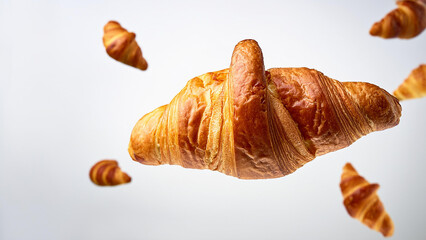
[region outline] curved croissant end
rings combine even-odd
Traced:
[[[384,38],[395,38],[395,37],[407,39],[415,37],[421,33],[426,27],[426,0],[401,0],[397,2],[398,7],[386,15],[381,21],[374,24],[370,30],[370,34],[374,36],[378,36]]]
[[[118,165],[117,161],[113,160],[102,160],[93,165],[89,173],[90,178],[93,183],[99,186],[113,186],[128,183],[132,180],[126,173],[122,172]]]
[[[347,211],[350,216],[357,219],[370,228],[380,232],[386,237],[392,236],[394,231],[394,225],[390,217],[386,211],[376,192],[379,188],[379,184],[371,184],[361,176],[357,172],[349,162],[344,167],[342,172],[340,186],[344,200],[344,205]]]
[[[133,129],[129,145],[129,153],[133,160],[149,165],[174,164],[189,168],[214,170],[232,176],[244,179],[276,178],[292,173],[317,156],[346,147],[362,136],[374,131],[386,129],[398,125],[401,114],[401,108],[396,98],[377,86],[367,83],[342,83],[328,77],[316,70],[304,68],[276,68],[265,71],[262,52],[255,40],[244,40],[237,44],[232,55],[230,68],[205,74],[191,79],[170,104],[160,107],[142,117]]]
[[[106,51],[110,57],[125,64],[142,70],[146,70],[148,66],[147,62],[143,57],[141,49],[134,38],[136,37],[135,33],[129,32],[125,29],[121,27],[119,23],[115,21],[109,21],[104,27],[104,32],[103,41]]]
[[[404,81],[394,92],[394,96],[401,100],[413,99],[417,98],[426,97],[426,64],[422,64],[411,72],[410,74]]]

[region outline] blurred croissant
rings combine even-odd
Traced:
[[[384,38],[395,38],[395,37],[407,39],[412,38],[420,34],[426,27],[426,0],[398,0],[397,3],[398,7],[386,15],[381,21],[374,24],[370,30],[370,34],[374,36],[378,36]]]
[[[370,228],[380,232],[387,237],[392,236],[394,231],[394,225],[390,217],[386,211],[376,192],[379,188],[379,184],[371,184],[361,176],[357,172],[350,163],[347,163],[343,169],[340,186],[344,200],[344,205],[347,211],[350,216],[357,219]]]
[[[426,64],[422,64],[411,72],[409,76],[404,81],[394,92],[394,96],[401,100],[411,99],[425,97],[426,95]]]
[[[276,68],[265,71],[261,49],[255,40],[243,40],[235,47],[229,69],[208,73],[191,79],[177,96],[169,104],[160,107],[142,117],[133,128],[129,145],[129,153],[133,160],[149,165],[174,164],[189,168],[215,170],[231,176],[246,179],[276,178],[292,173],[317,156],[349,146],[363,135],[395,126],[399,123],[401,108],[397,99],[382,89],[372,84],[350,82],[342,83],[327,77],[316,70],[305,68]]]
[[[118,165],[117,161],[113,160],[102,160],[93,165],[89,173],[89,177],[94,184],[101,186],[113,186],[121,184],[130,183],[131,179],[126,173],[122,172]]]
[[[129,32],[125,29],[121,27],[119,23],[115,21],[109,21],[104,27],[104,31],[103,42],[108,55],[114,59],[123,63],[142,70],[146,70],[148,66],[147,62],[143,57],[141,49],[134,38],[136,37],[135,33]]]

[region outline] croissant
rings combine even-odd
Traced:
[[[411,72],[409,76],[404,81],[394,92],[394,96],[398,98],[400,100],[412,99],[416,98],[425,97],[426,95],[426,64],[422,64]]]
[[[129,32],[121,26],[118,22],[114,21],[109,21],[104,27],[103,43],[105,47],[106,51],[110,57],[127,65],[143,70],[147,69],[148,65],[142,54],[141,48],[140,48],[135,39],[136,35],[132,32]]]
[[[426,27],[426,0],[398,0],[397,3],[398,7],[386,15],[381,21],[374,24],[370,30],[370,34],[374,36],[378,36],[384,38],[395,38],[395,37],[407,39],[415,37],[421,33]]]
[[[340,186],[344,200],[344,205],[347,211],[350,216],[357,219],[370,228],[380,232],[387,237],[392,236],[394,231],[394,225],[390,217],[386,211],[376,192],[379,188],[379,184],[371,184],[361,176],[357,172],[350,163],[347,163],[343,169]]]
[[[126,173],[122,172],[118,165],[117,161],[113,160],[102,160],[93,165],[89,173],[89,177],[94,184],[101,186],[113,186],[121,184],[130,183],[131,179]]]
[[[350,82],[342,83],[327,77],[319,71],[306,68],[275,68],[265,71],[261,49],[255,40],[244,40],[237,44],[233,53],[230,68],[205,74],[191,79],[170,104],[162,106],[142,117],[136,124],[132,132],[128,150],[133,160],[149,165],[171,164],[180,165],[186,168],[209,169],[243,179],[259,179],[280,177],[291,173],[313,159],[317,156],[349,146],[360,137],[374,131],[386,129],[398,125],[401,112],[401,108],[397,99],[382,89],[372,84]]]

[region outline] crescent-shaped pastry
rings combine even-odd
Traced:
[[[142,54],[141,48],[140,48],[135,39],[136,35],[132,32],[129,32],[124,28],[116,21],[109,21],[104,27],[104,32],[103,41],[106,51],[110,57],[125,64],[142,70],[147,70],[148,65]]]
[[[93,165],[89,173],[90,178],[93,183],[99,186],[113,186],[128,183],[132,180],[126,173],[122,172],[118,165],[118,162],[114,160],[102,160]]]
[[[228,175],[244,179],[256,179],[281,177],[293,172],[316,157],[348,146],[366,134],[396,126],[401,115],[401,108],[397,99],[384,90],[372,84],[361,82],[340,82],[330,78],[318,71],[306,68],[275,68],[265,71],[262,52],[255,40],[243,40],[234,49],[229,69],[208,73],[191,79],[170,104],[162,106],[147,114],[138,121],[133,129],[129,145],[130,156],[136,161],[149,165],[172,164],[190,168],[215,170]]]
[[[370,30],[370,34],[373,36],[378,36],[384,38],[397,38],[395,37],[406,39],[412,38],[418,36],[426,27],[426,0],[398,0],[397,3],[398,7],[389,13],[380,21],[375,23]]]
[[[426,64],[422,64],[411,72],[410,74],[403,82],[394,92],[394,96],[398,98],[399,100],[403,100],[419,98],[424,97],[426,96]]]
[[[342,172],[340,186],[344,200],[344,205],[347,211],[350,216],[357,219],[370,228],[380,232],[386,237],[392,236],[394,231],[394,225],[392,220],[386,211],[376,192],[379,188],[379,184],[371,184],[361,176],[358,173],[350,163],[347,163],[344,167]]]

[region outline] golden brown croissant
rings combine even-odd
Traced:
[[[426,0],[401,0],[397,2],[398,7],[386,15],[380,22],[376,22],[370,30],[370,34],[374,36],[379,36],[383,38],[395,38],[395,37],[407,39],[412,38],[420,34],[426,27]]]
[[[129,65],[142,70],[147,70],[148,65],[142,54],[141,48],[140,48],[135,39],[136,35],[132,32],[128,32],[126,29],[122,28],[118,22],[114,21],[109,21],[104,27],[104,32],[103,41],[106,51],[110,57],[125,64]]]
[[[397,99],[382,89],[372,84],[350,82],[342,83],[332,79],[315,70],[304,68],[276,68],[265,71],[261,49],[255,40],[243,40],[235,47],[229,69],[208,73],[191,79],[180,93],[167,105],[158,108],[142,117],[133,129],[129,145],[129,153],[133,160],[149,165],[176,164],[188,168],[216,170],[225,174],[244,179],[276,178],[289,174],[313,159],[317,156],[346,147],[362,136],[371,132],[392,127],[399,123],[401,108]]]
[[[101,186],[113,186],[126,183],[130,183],[131,179],[126,173],[122,172],[118,165],[117,161],[113,160],[102,160],[93,165],[89,173],[89,177],[94,184]]]
[[[376,192],[379,188],[379,184],[371,184],[361,176],[357,172],[350,163],[347,163],[343,169],[340,186],[344,200],[344,205],[347,211],[350,216],[357,219],[370,228],[380,232],[387,237],[393,235],[394,229],[394,225],[390,217],[386,211]]]
[[[411,72],[409,76],[404,81],[394,92],[394,96],[401,100],[411,99],[425,97],[426,95],[426,64],[422,64]]]

